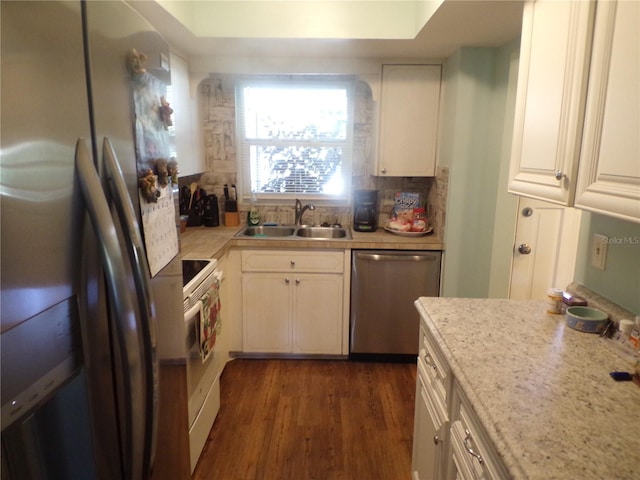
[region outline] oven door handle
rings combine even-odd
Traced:
[[[185,312],[184,316],[184,320],[185,324],[191,321],[197,314],[201,312],[201,303],[202,303],[199,299],[190,309]]]
[[[123,174],[109,139],[105,137],[103,143],[103,160],[110,193],[117,212],[128,254],[137,295],[136,296],[140,314],[138,328],[143,338],[145,378],[144,382],[145,402],[144,418],[145,424],[143,467],[144,474],[148,475],[154,461],[158,423],[159,379],[159,368],[157,356],[157,341],[155,304],[152,296],[149,277],[150,271],[143,243],[139,225]]]
[[[76,145],[75,163],[78,179],[84,202],[100,246],[100,250],[108,292],[112,319],[117,326],[115,336],[122,358],[118,362],[124,400],[128,408],[122,414],[123,444],[122,452],[126,478],[143,478],[143,469],[142,456],[144,449],[142,440],[144,433],[144,412],[145,406],[143,392],[137,386],[142,385],[144,378],[143,360],[140,348],[141,341],[135,304],[127,280],[128,276],[119,240],[108,203],[99,177],[84,140],[79,138]]]
[[[223,271],[216,269],[208,276],[203,280],[200,285],[208,284],[209,279],[213,278],[214,280],[211,284],[207,290],[213,288],[219,289],[220,284],[224,278]],[[192,318],[202,310],[202,303],[199,298],[189,309],[185,311],[184,316],[184,322],[186,323],[190,322]],[[190,295],[190,300],[194,296],[199,294],[197,293],[198,289]],[[215,294],[219,295],[219,290],[217,290]]]

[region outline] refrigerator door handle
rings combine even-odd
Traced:
[[[146,407],[144,392],[139,386],[144,384],[144,360],[136,310],[127,281],[128,276],[117,233],[101,183],[84,140],[79,138],[76,145],[75,161],[77,174],[84,201],[97,238],[100,244],[100,254],[103,261],[106,282],[109,293],[109,302],[112,320],[117,326],[115,338],[118,343],[118,350],[122,358],[115,363],[122,380],[122,395],[126,405],[131,406],[122,414],[122,451],[124,466],[124,478],[143,478],[144,460],[143,462],[145,423],[144,411]]]
[[[143,339],[144,344],[145,396],[146,400],[145,415],[145,441],[144,470],[148,472],[153,465],[157,432],[159,391],[159,369],[156,351],[157,341],[155,305],[152,294],[148,275],[150,271],[136,214],[128,192],[126,183],[115,153],[109,139],[105,137],[103,143],[103,160],[111,199],[116,209],[126,245],[137,294],[137,301],[141,318],[138,327]]]

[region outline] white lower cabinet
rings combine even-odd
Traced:
[[[248,250],[242,252],[242,287],[243,351],[249,353],[341,354],[343,332],[344,252],[329,251],[323,252]]]
[[[414,431],[412,461],[412,480],[432,480],[446,478],[447,464],[446,453],[449,421],[447,400],[450,396],[450,370],[434,343],[429,337],[423,325],[420,327],[420,350],[417,362],[416,402],[414,424]]]
[[[442,478],[444,471],[444,461],[443,452],[447,433],[448,419],[446,410],[439,406],[424,378],[424,374],[419,372],[417,377],[416,400],[412,463],[412,480],[428,480]],[[422,368],[419,360],[418,367]]]
[[[456,384],[456,403],[459,402],[456,417],[451,426],[451,446],[455,478],[461,480],[497,480],[509,478],[508,474],[498,458],[497,453],[479,421],[475,415],[469,403]]]
[[[243,327],[243,352],[291,352],[290,309],[291,286],[282,273],[250,273],[243,275],[242,282],[243,303],[242,307]]]
[[[412,480],[501,480],[509,477],[482,425],[453,375],[451,369],[435,339],[425,325],[425,320],[421,319],[420,350],[417,362],[417,379],[412,462]]]
[[[296,275],[292,289],[294,289],[292,327],[293,353],[321,354],[340,354],[342,349],[341,336],[343,296],[343,275],[329,274],[302,274]]]

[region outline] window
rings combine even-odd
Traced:
[[[352,138],[353,134],[352,81],[313,78],[301,80],[250,80],[239,83],[237,90],[237,124],[239,140],[239,157],[242,188],[245,198],[253,194],[260,200],[302,198],[320,200],[348,201],[351,176]]]

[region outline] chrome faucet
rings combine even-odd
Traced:
[[[303,206],[300,200],[296,198],[295,207],[295,224],[298,225],[302,225],[302,217],[304,213],[307,209],[313,211],[316,207],[312,204],[307,204]]]

